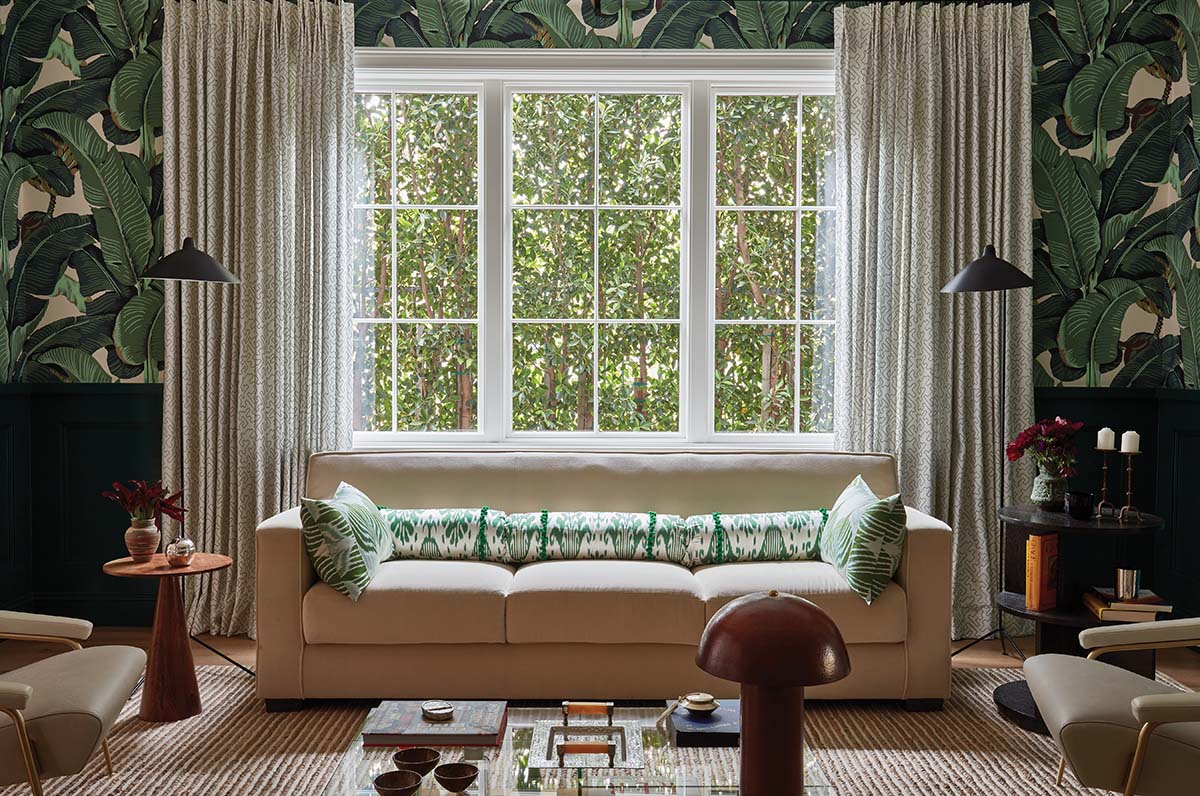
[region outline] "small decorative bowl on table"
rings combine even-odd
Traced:
[[[374,781],[374,787],[379,796],[414,796],[422,784],[422,776],[414,770],[396,770],[383,773],[376,777]]]
[[[413,771],[423,777],[431,772],[439,764],[441,757],[440,752],[432,748],[420,747],[413,747],[398,751],[393,756],[393,761],[397,769]]]
[[[479,771],[478,767],[472,764],[459,762],[443,764],[436,767],[433,772],[436,780],[443,788],[452,793],[463,793],[477,778]]]

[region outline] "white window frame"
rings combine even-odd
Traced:
[[[392,48],[357,48],[355,55],[355,89],[359,92],[470,92],[478,95],[479,143],[477,199],[478,282],[477,327],[478,341],[477,430],[440,432],[354,432],[355,449],[474,449],[691,450],[750,449],[828,450],[833,447],[832,433],[718,432],[714,431],[715,338],[715,240],[716,196],[714,147],[716,96],[741,93],[833,94],[833,52],[812,50],[756,52],[668,51],[439,50]],[[513,431],[511,394],[511,156],[506,147],[512,93],[524,90],[614,93],[638,91],[682,94],[682,190],[680,218],[680,257],[687,276],[681,282],[679,326],[680,426],[679,432],[563,431]]]

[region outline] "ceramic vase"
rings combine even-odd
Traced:
[[[161,536],[154,519],[131,519],[131,523],[124,536],[126,546],[134,563],[145,563],[152,559],[158,548]]]
[[[1039,466],[1038,473],[1035,477],[1030,498],[1032,503],[1041,509],[1047,511],[1060,512],[1064,511],[1064,501],[1066,490],[1066,478],[1052,475],[1044,468]]]

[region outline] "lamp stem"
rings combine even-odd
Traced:
[[[1001,458],[1000,463],[1000,477],[999,494],[1001,506],[1005,505],[1005,460],[1004,453],[1006,434],[1006,359],[1007,337],[1007,291],[1001,290],[1000,295],[1001,312],[1000,323],[1001,337],[1000,360],[1000,420],[999,425]]]
[[[178,353],[177,362],[178,373],[176,377],[177,389],[177,424],[176,428],[177,438],[178,491],[182,493],[184,482],[184,447],[183,412],[183,380],[185,372],[183,365],[184,356],[182,311],[183,303],[182,280],[176,282],[177,294],[176,324]],[[180,507],[184,505],[187,496],[180,494]],[[183,519],[180,519],[180,535],[183,535]]]

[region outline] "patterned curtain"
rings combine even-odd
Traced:
[[[241,278],[241,285],[183,285],[182,351],[176,329],[180,307],[175,285],[168,285],[163,452],[164,478],[184,487],[188,531],[200,550],[230,554],[236,565],[199,585],[189,581],[187,612],[193,632],[254,633],[255,527],[261,519],[298,504],[310,452],[351,445],[350,207],[353,122],[353,5],[316,0],[190,0],[166,3],[163,55],[164,149],[164,239],[170,252],[187,236]],[[178,422],[180,386],[183,394],[182,428]]]
[[[1029,77],[1031,62],[1027,7],[1019,4],[924,4],[890,3],[835,10],[837,61],[836,136],[839,234],[837,274],[836,407],[835,432],[839,445],[852,450],[885,451],[897,454],[904,501],[948,522],[955,531],[954,578],[954,636],[979,636],[993,625],[992,593],[997,582],[999,480],[1005,467],[1002,441],[1032,419],[1033,395],[1029,336],[1032,325],[1032,297],[1028,289],[1007,293],[1007,367],[1000,372],[1001,312],[998,294],[941,295],[940,287],[992,242],[1000,255],[1027,273],[1032,272],[1032,208]],[[1008,473],[1006,500],[1019,500],[1029,473]],[[1007,411],[1002,419],[999,384],[1007,384]]]

